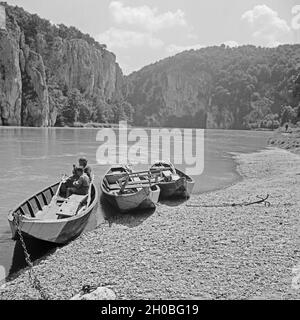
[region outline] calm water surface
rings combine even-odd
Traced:
[[[59,180],[62,173],[70,173],[72,164],[77,162],[77,158],[81,156],[87,157],[96,177],[97,183],[108,168],[108,166],[97,165],[96,152],[100,144],[96,141],[97,129],[44,128],[22,128],[0,127],[0,156],[1,164],[0,187],[0,278],[17,270],[24,265],[21,246],[17,243],[10,239],[11,234],[7,220],[7,213],[25,199],[45,187]],[[201,176],[196,177],[195,193],[201,193],[224,187],[233,183],[239,179],[230,152],[252,152],[266,147],[267,138],[273,133],[267,132],[212,130],[205,130],[205,146],[204,171]],[[51,249],[48,245],[41,250],[40,244],[32,244],[37,247],[37,253],[32,253],[33,258],[39,257]],[[160,150],[158,145],[157,154],[152,159],[158,159]],[[147,167],[142,165],[137,168]],[[122,148],[120,153],[124,154]]]

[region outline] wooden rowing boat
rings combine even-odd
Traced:
[[[84,230],[91,215],[96,213],[99,200],[99,195],[98,190],[92,182],[87,196],[73,195],[67,198],[58,197],[61,181],[41,191],[19,205],[16,209],[9,213],[8,218],[12,233],[13,239],[17,239],[18,235],[16,224],[13,217],[17,214],[19,217],[19,223],[21,232],[24,237],[32,238],[58,244],[64,244],[78,237]]]
[[[119,165],[121,166],[114,166],[110,168],[104,177],[101,183],[101,188],[103,196],[110,204],[118,209],[122,213],[124,213],[136,209],[144,209],[155,208],[159,198],[160,189],[157,185],[152,183],[147,177],[134,172],[126,166]]]
[[[194,179],[185,174],[174,166],[172,163],[164,161],[158,161],[151,166],[150,171],[152,173],[155,175],[159,175],[158,180],[158,185],[161,190],[160,194],[161,198],[189,198],[192,192],[195,183]]]

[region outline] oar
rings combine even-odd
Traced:
[[[143,185],[147,185],[149,184],[149,180],[150,182],[155,184],[156,183],[155,181],[157,180],[153,179],[149,179],[147,180],[133,181],[129,181],[125,184],[128,185],[138,185],[138,184]],[[121,181],[124,182],[126,181]]]
[[[141,171],[129,173],[127,174],[128,176],[141,175],[145,175],[150,174],[150,175],[154,173],[159,173],[163,171],[168,171],[172,170],[169,168],[162,167],[158,168],[152,168],[149,170],[145,171]]]
[[[94,182],[95,177],[94,174],[93,174],[91,178],[90,184],[88,192],[88,196],[87,203],[86,207],[88,207],[89,203],[91,199],[91,191],[92,185]]]
[[[160,167],[153,167],[155,168],[151,168],[150,171],[152,173],[158,173],[164,171],[173,171],[173,170],[172,168]]]
[[[127,173],[126,176],[130,176],[143,175],[148,175],[150,173],[148,169],[147,171],[141,171],[137,172]]]
[[[50,204],[57,201],[57,200],[60,190],[62,183],[63,183],[67,180],[64,178],[68,175],[64,174],[63,174],[61,179],[59,185],[55,194],[52,198]]]

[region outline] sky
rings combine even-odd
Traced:
[[[247,44],[252,44],[258,46],[274,47],[280,44],[300,42],[300,0],[142,0],[41,0],[5,0],[12,5],[17,5],[32,13],[37,13],[40,17],[45,18],[56,24],[63,23],[68,26],[73,25],[85,33],[88,33],[101,43],[106,44],[108,49],[116,54],[117,60],[125,75],[137,70],[144,66],[185,50],[196,49],[207,46],[225,44],[229,46],[237,46]]]

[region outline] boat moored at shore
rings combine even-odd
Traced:
[[[121,166],[114,166],[110,168],[104,177],[101,183],[101,188],[104,199],[105,199],[120,212],[123,213],[137,209],[148,209],[155,208],[156,204],[158,201],[160,192],[160,188],[149,179],[143,175],[134,172],[126,166],[119,165]]]
[[[158,180],[158,186],[160,187],[161,191],[160,195],[162,199],[169,198],[189,198],[193,190],[195,183],[194,179],[185,174],[174,166],[172,163],[164,161],[157,161],[152,165],[149,172],[155,175],[159,175]]]
[[[12,238],[15,239],[18,237],[18,230],[15,218],[18,219],[19,230],[23,237],[36,239],[58,244],[64,244],[78,237],[84,230],[91,215],[96,213],[99,201],[99,195],[98,190],[92,181],[87,196],[73,195],[67,198],[62,198],[57,195],[61,184],[59,182],[50,186],[31,197],[9,213],[8,219],[12,233]]]

